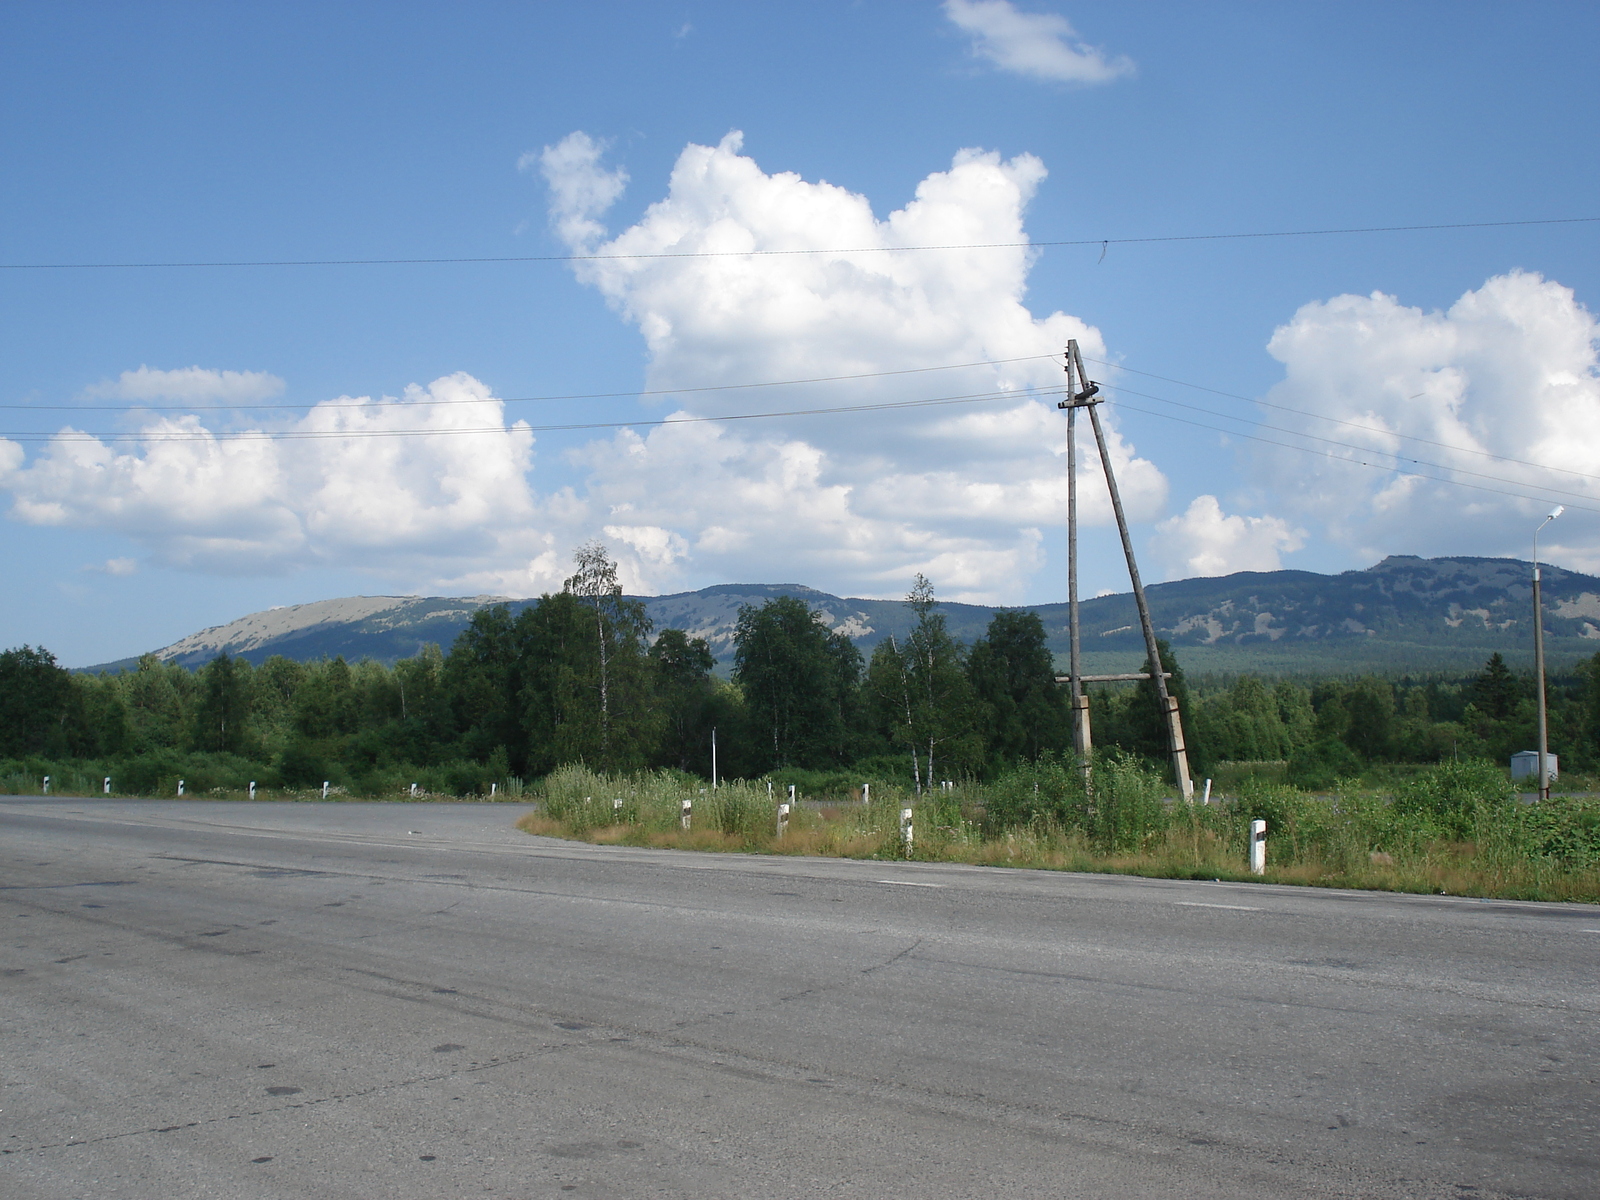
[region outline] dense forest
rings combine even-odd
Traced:
[[[378,796],[410,791],[464,795],[512,792],[568,763],[607,773],[661,767],[709,777],[714,743],[719,777],[806,780],[818,791],[849,778],[894,780],[920,791],[938,779],[993,778],[1011,767],[1063,755],[1072,744],[1066,702],[1037,614],[1002,610],[970,646],[950,637],[928,581],[919,576],[907,598],[916,622],[905,639],[886,639],[866,661],[848,637],[831,631],[798,600],[785,597],[740,610],[731,678],[719,678],[707,644],[676,629],[653,630],[640,603],[625,599],[604,546],[585,546],[564,589],[513,615],[503,606],[480,611],[447,652],[435,646],[390,668],[371,661],[270,659],[259,666],[223,654],[195,672],[145,656],[134,671],[94,676],[70,673],[48,651],[25,646],[0,656],[0,775],[16,780],[71,763],[112,776],[117,794],[171,795],[181,777],[194,795],[212,788],[318,788],[325,780],[351,794]],[[1505,757],[1535,744],[1534,687],[1494,656],[1475,679],[1366,678],[1267,682],[1248,675],[1225,685],[1191,684],[1165,646],[1198,777],[1220,761],[1288,761],[1288,781],[1315,788],[1378,763]],[[1551,745],[1567,770],[1588,768],[1600,757],[1600,659],[1550,681]],[[1091,698],[1095,741],[1164,763],[1162,725],[1148,684],[1097,687]]]

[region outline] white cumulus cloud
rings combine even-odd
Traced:
[[[1408,307],[1388,294],[1344,295],[1304,306],[1272,338],[1268,348],[1285,366],[1285,377],[1264,399],[1294,411],[1264,408],[1267,423],[1351,444],[1318,454],[1263,449],[1255,460],[1259,481],[1277,496],[1275,505],[1323,527],[1362,560],[1397,553],[1529,557],[1532,528],[1555,502],[1569,503],[1575,510],[1548,531],[1546,545],[1557,561],[1582,569],[1600,569],[1600,527],[1580,506],[1600,507],[1600,374],[1596,368],[1600,325],[1568,287],[1520,270],[1494,277],[1441,312]]]
[[[1134,65],[1127,56],[1108,57],[1103,49],[1078,42],[1072,25],[1057,13],[1022,13],[1008,0],[945,0],[944,11],[950,20],[973,39],[973,52],[1004,70],[1034,78],[1081,84],[1103,83],[1133,73]]]
[[[204,369],[196,366],[174,370],[153,369],[143,365],[136,370],[125,371],[115,380],[104,380],[85,389],[86,397],[144,401],[167,399],[187,403],[214,401],[237,404],[265,401],[281,394],[286,386],[283,379],[265,372]]]
[[[1227,515],[1214,495],[1198,495],[1184,512],[1159,522],[1150,544],[1168,579],[1224,575],[1242,571],[1274,571],[1282,568],[1280,554],[1301,549],[1305,543],[1305,530],[1293,528],[1285,520],[1270,516]]]
[[[606,147],[579,130],[537,153],[527,151],[518,161],[519,169],[529,170],[537,166],[550,188],[550,222],[560,237],[576,250],[585,249],[605,231],[599,219],[621,195],[629,179],[623,169],[605,170],[598,165]]]
[[[578,133],[528,159],[548,178],[553,227],[573,250],[622,256],[574,263],[576,275],[640,332],[648,353],[652,413],[702,420],[622,431],[569,450],[573,485],[536,487],[533,433],[484,384],[463,372],[407,389],[399,400],[339,397],[249,431],[219,427],[199,409],[199,398],[262,396],[273,377],[244,372],[127,372],[114,387],[122,398],[183,396],[198,402],[188,414],[142,413],[118,439],[63,430],[36,452],[0,438],[0,478],[16,521],[121,534],[140,547],[139,561],[228,574],[331,565],[370,572],[397,589],[529,595],[562,585],[574,545],[598,535],[611,546],[628,589],[655,592],[720,580],[799,581],[847,593],[897,596],[920,570],[950,599],[1019,601],[1042,562],[1046,531],[1064,520],[1065,417],[1056,410],[1061,351],[1070,337],[1097,360],[1108,356],[1099,331],[1063,311],[1037,315],[1024,303],[1030,263],[1023,215],[1046,172],[1038,158],[967,149],[921,181],[910,202],[880,218],[866,197],[834,184],[761,169],[732,133],[718,145],[685,147],[662,194],[638,222],[610,237],[601,223],[627,176],[602,162],[601,143]],[[1108,442],[1131,518],[1153,521],[1166,506],[1167,479],[1122,436],[1106,412]],[[1111,523],[1086,421],[1080,448],[1085,523]],[[901,247],[1014,243],[1006,248],[898,251]],[[730,386],[838,376],[854,378],[777,387]]]
[[[344,397],[312,407],[304,416],[273,429],[217,434],[193,414],[147,418],[130,442],[108,442],[64,428],[27,465],[16,444],[0,441],[0,482],[12,493],[11,517],[35,525],[90,528],[126,535],[166,564],[224,573],[246,573],[320,564],[363,567],[415,580],[434,570],[456,575],[484,563],[526,562],[539,548],[528,532],[538,509],[528,484],[534,438],[524,422],[505,423],[502,403],[480,381],[459,373],[407,391],[398,403]]]
[[[1054,407],[1061,366],[1048,358],[1077,337],[1087,354],[1105,357],[1100,332],[1064,312],[1036,317],[1023,302],[1031,253],[1025,248],[894,253],[896,247],[1026,242],[1024,211],[1046,171],[1034,156],[966,150],[921,182],[911,203],[879,220],[866,197],[835,185],[762,170],[732,132],[717,146],[689,145],[678,158],[665,195],[637,223],[591,251],[611,257],[574,264],[576,272],[640,330],[650,354],[649,388],[684,390],[670,400],[682,414],[702,417],[993,395],[997,400],[868,413],[794,416],[627,433],[581,452],[593,501],[642,525],[678,533],[686,550],[639,555],[639,576],[666,587],[689,568],[714,577],[819,579],[835,587],[896,595],[919,569],[950,593],[973,599],[1015,598],[1040,562],[1041,526],[1058,524],[1064,512],[1064,420]],[[1165,501],[1166,480],[1110,430],[1119,477],[1135,519],[1153,519]],[[764,381],[866,375],[862,378],[790,387],[713,392],[686,390]],[[1109,520],[1109,504],[1088,479],[1085,520]],[[919,368],[956,363],[988,364],[959,371],[924,372]],[[556,176],[551,204],[560,212],[567,193]],[[584,178],[600,168],[585,156],[572,169]]]

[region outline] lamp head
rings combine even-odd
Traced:
[[[1564,505],[1556,505],[1549,513],[1546,520],[1552,520],[1558,518],[1564,511]]]

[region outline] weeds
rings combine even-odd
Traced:
[[[1310,794],[1261,774],[1242,776],[1238,794],[1204,806],[1166,800],[1160,776],[1141,760],[1114,751],[1097,756],[1089,784],[1077,766],[1049,758],[1022,766],[991,784],[965,783],[918,799],[900,787],[871,780],[871,804],[827,798],[799,804],[780,838],[776,822],[776,795],[764,781],[728,783],[712,791],[693,778],[668,772],[606,777],[572,766],[547,778],[539,811],[518,822],[526,832],[635,846],[866,858],[903,858],[898,812],[913,808],[915,860],[1371,889],[1524,899],[1600,901],[1600,801],[1559,796],[1537,807],[1518,803],[1505,774],[1488,763],[1445,763],[1401,781],[1392,796],[1340,779],[1327,794]],[[1264,877],[1248,873],[1248,829],[1255,818],[1268,822],[1268,867]],[[692,806],[688,830],[680,818],[684,799]]]

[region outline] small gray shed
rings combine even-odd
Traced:
[[[1513,780],[1528,778],[1536,780],[1538,775],[1538,762],[1539,756],[1537,751],[1521,751],[1510,756],[1510,772]],[[1552,782],[1559,777],[1558,756],[1552,752],[1546,755],[1549,777]]]

